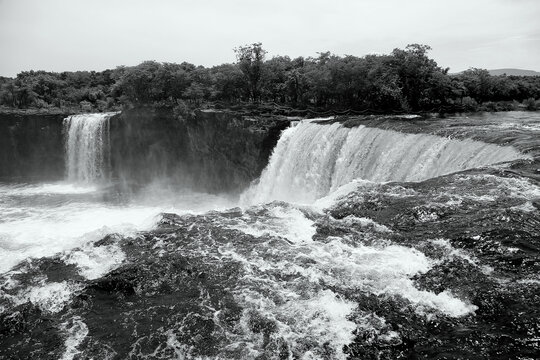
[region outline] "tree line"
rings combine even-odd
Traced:
[[[503,76],[491,76],[487,70],[473,68],[458,74],[449,74],[449,69],[440,67],[428,54],[430,47],[426,45],[412,44],[403,49],[395,49],[389,54],[358,57],[350,55],[338,56],[328,52],[318,53],[316,57],[300,57],[276,56],[269,59],[260,42],[235,48],[237,62],[207,68],[184,62],[179,64],[147,61],[132,67],[121,66],[111,70],[66,72],[26,71],[20,73],[14,78],[0,78],[0,105],[9,108],[76,108],[82,111],[103,111],[141,105],[176,107],[196,107],[211,103],[230,105],[253,103],[271,103],[296,109],[342,110],[347,109],[362,111],[397,112],[500,110],[508,110],[521,106],[532,110],[540,108],[540,77]]]

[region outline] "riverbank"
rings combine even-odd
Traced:
[[[67,115],[98,112],[112,112],[151,108],[157,110],[172,109],[177,113],[181,113],[185,117],[193,114],[198,110],[213,110],[231,113],[240,116],[273,116],[273,115],[310,118],[317,117],[353,115],[389,115],[414,114],[433,117],[464,113],[471,114],[485,112],[530,111],[540,111],[540,100],[528,99],[521,102],[515,101],[491,101],[479,103],[469,98],[465,98],[460,101],[417,112],[386,109],[377,109],[329,108],[312,106],[292,107],[271,102],[262,102],[254,103],[250,102],[228,103],[219,101],[196,103],[183,102],[179,105],[173,106],[156,105],[116,106],[108,107],[104,109],[83,106],[28,108],[16,108],[0,106],[0,114],[31,115],[55,115],[62,114]]]

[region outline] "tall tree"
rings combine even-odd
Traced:
[[[248,81],[250,98],[254,101],[260,100],[260,88],[263,71],[265,57],[267,52],[262,47],[262,43],[253,43],[255,44],[241,46],[234,49],[236,55],[238,66]]]

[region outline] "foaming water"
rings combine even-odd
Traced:
[[[458,140],[426,134],[406,134],[394,131],[361,126],[350,129],[336,123],[329,125],[322,125],[309,121],[305,121],[284,131],[259,182],[243,194],[243,201],[247,203],[259,203],[278,199],[301,203],[311,203],[357,178],[376,182],[399,181],[418,181],[468,169],[524,158],[523,154],[511,147],[499,146],[472,140]]]
[[[95,192],[98,188],[92,185],[83,185],[61,182],[63,183],[27,184],[7,184],[0,187],[0,194],[15,196],[18,195],[25,196],[23,195],[60,194],[83,194]]]
[[[273,252],[280,252],[273,263],[269,258],[264,259],[251,257],[244,259],[249,265],[265,269],[279,269],[279,273],[291,273],[300,274],[313,283],[331,284],[338,287],[370,292],[377,295],[382,294],[399,295],[418,305],[420,309],[438,309],[452,316],[461,316],[475,310],[474,306],[469,305],[447,293],[436,294],[431,292],[418,290],[411,279],[413,275],[426,272],[434,265],[422,252],[408,247],[383,243],[368,246],[349,241],[345,238],[336,237],[327,242],[312,241],[315,232],[314,223],[296,208],[275,203],[263,207],[266,211],[264,217],[244,217],[245,220],[231,227],[255,236],[278,236],[286,239],[294,246],[276,248]],[[348,217],[338,221],[349,228],[354,223],[379,234],[389,233],[389,229],[369,219]]]
[[[65,350],[60,360],[71,360],[75,358],[80,352],[77,348],[82,342],[87,335],[89,331],[87,325],[78,317],[76,317],[67,321],[62,324],[66,337],[64,342]]]
[[[139,230],[151,229],[155,222],[154,217],[161,211],[157,208],[145,207],[134,205],[125,207],[111,204],[69,202],[69,200],[49,207],[19,207],[16,214],[10,214],[9,219],[0,222],[0,245],[2,261],[0,267],[0,272],[4,272],[19,262],[29,257],[37,257],[50,256],[62,251],[71,249],[87,242],[97,240],[110,233],[117,233],[129,234]]]
[[[109,144],[109,119],[117,113],[97,113],[95,114],[86,114],[74,115],[67,117],[64,121],[64,129],[66,136],[66,159],[67,179],[73,182],[91,183],[106,179],[109,158],[108,154]]]
[[[218,196],[198,193],[177,193],[164,191],[158,196],[156,191],[141,191],[139,195],[126,197],[111,190],[93,185],[80,185],[62,182],[45,184],[0,184],[0,273],[7,271],[18,263],[28,258],[49,256],[84,245],[90,242],[98,240],[111,233],[130,235],[143,230],[150,230],[155,224],[161,212],[189,213],[195,213],[215,209],[225,208],[230,202]],[[80,255],[72,258],[84,262],[93,262],[101,265],[102,270],[97,270],[86,263],[87,274],[100,273],[107,267],[106,255],[98,262],[99,255],[93,254]]]
[[[324,352],[329,349],[331,359],[346,359],[342,346],[352,343],[358,324],[351,319],[359,310],[353,294],[369,294],[379,297],[398,297],[406,300],[420,317],[441,314],[450,317],[461,317],[473,313],[477,308],[466,300],[456,296],[449,291],[435,292],[418,289],[412,278],[431,270],[436,262],[417,249],[392,243],[383,239],[392,231],[368,218],[349,217],[333,221],[335,226],[350,228],[361,228],[363,236],[359,239],[348,236],[330,236],[324,239],[317,238],[317,223],[310,218],[309,210],[281,202],[275,202],[250,208],[235,216],[223,216],[217,213],[207,215],[213,224],[221,229],[228,228],[254,237],[243,237],[237,233],[216,247],[216,240],[223,236],[215,227],[211,232],[218,231],[215,237],[208,236],[210,230],[203,224],[204,218],[193,219],[193,226],[201,230],[189,235],[190,242],[177,250],[189,258],[196,258],[204,254],[206,261],[241,264],[242,274],[232,291],[235,299],[243,308],[239,329],[227,334],[229,341],[228,350],[238,354],[232,358],[254,358],[268,352],[270,347],[285,344],[288,352],[296,358],[314,359],[325,358]],[[254,324],[269,324],[271,332],[264,337]],[[154,245],[166,249],[170,240],[163,238]],[[363,238],[377,238],[369,244],[363,242]],[[366,319],[366,328],[371,326]]]

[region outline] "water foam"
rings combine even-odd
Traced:
[[[435,262],[416,249],[382,241],[375,245],[368,246],[344,237],[330,237],[324,242],[312,240],[314,222],[305,217],[301,211],[293,212],[288,208],[272,214],[288,214],[288,223],[279,233],[274,229],[278,221],[264,215],[265,220],[247,221],[241,218],[241,223],[232,227],[256,236],[264,236],[270,234],[276,234],[289,240],[290,246],[272,246],[272,256],[262,256],[264,247],[255,254],[242,255],[232,248],[223,252],[241,262],[254,273],[260,271],[282,274],[293,277],[299,276],[314,284],[325,284],[347,289],[381,295],[398,295],[410,301],[421,312],[436,310],[451,316],[462,316],[474,311],[476,307],[461,300],[448,293],[437,294],[427,291],[418,290],[411,279],[415,275],[427,272],[432,268]],[[344,224],[355,223],[372,230],[380,235],[390,232],[387,228],[367,219],[349,218],[343,220]],[[308,230],[298,233],[296,228],[303,228]],[[272,203],[271,207],[282,207]]]
[[[52,313],[56,313],[62,310],[65,305],[70,299],[73,293],[81,288],[78,284],[77,284],[64,281],[59,283],[55,282],[51,283],[47,283],[40,286],[30,288],[26,294],[25,298],[34,304],[39,306],[42,311]]]
[[[301,211],[295,208],[276,206],[272,206],[266,215],[253,222],[242,222],[229,227],[240,230],[244,233],[259,237],[262,236],[275,236],[284,238],[293,243],[310,242],[316,231],[313,222],[305,217]],[[246,216],[245,219],[248,220],[250,216]]]
[[[19,283],[13,279],[13,275],[17,275],[21,272],[15,272],[7,274],[3,279],[4,283],[0,292],[0,298],[8,303],[4,305],[15,306],[29,302],[38,307],[45,313],[52,314],[59,313],[71,299],[74,293],[82,289],[82,285],[78,283],[70,281],[54,282],[47,282],[44,277],[37,278],[34,285],[21,288]],[[4,312],[7,308],[0,308],[0,313]]]
[[[61,194],[65,195],[80,194],[86,194],[95,192],[99,189],[96,186],[63,182],[59,182],[57,183],[25,184],[9,184],[11,185],[3,184],[0,188],[0,195],[9,196],[22,196],[45,195],[57,195]]]
[[[69,259],[81,264],[81,276],[92,277],[105,270],[99,270],[99,263],[105,268],[109,261],[117,262],[117,252],[110,249],[114,256],[108,259],[101,249],[85,245],[112,233],[130,236],[139,231],[150,230],[156,225],[161,212],[189,213],[202,213],[212,209],[222,209],[230,207],[232,203],[231,199],[225,197],[200,193],[175,192],[170,189],[164,189],[160,192],[146,189],[128,201],[115,199],[116,194],[94,184],[86,184],[58,182],[37,184],[0,184],[0,273],[5,272],[21,261],[33,257],[45,257],[80,247]]]
[[[87,326],[80,317],[76,317],[65,322],[61,324],[64,331],[66,338],[64,342],[65,350],[60,360],[72,360],[81,352],[78,347],[84,340],[88,334],[89,330]]]
[[[359,227],[363,231],[353,236],[370,236],[381,241],[370,241],[368,246],[360,239],[347,235],[318,237],[314,220],[307,218],[313,216],[319,220],[323,214],[313,215],[305,209],[278,202],[247,209],[242,216],[219,218],[219,224],[255,236],[256,240],[244,241],[240,235],[237,240],[222,244],[217,250],[216,261],[233,261],[242,265],[242,276],[233,290],[234,298],[244,309],[241,321],[241,328],[230,335],[231,341],[227,348],[243,357],[254,358],[270,352],[279,352],[284,346],[292,357],[310,359],[326,358],[344,359],[343,346],[351,343],[354,339],[354,331],[360,325],[353,319],[357,310],[356,294],[371,294],[384,297],[395,296],[405,299],[418,314],[427,317],[438,314],[454,317],[465,316],[475,311],[476,307],[448,291],[437,293],[416,288],[414,277],[427,272],[437,263],[418,250],[410,247],[393,244],[383,237],[391,233],[389,229],[369,219],[351,217],[334,221],[341,222],[344,227]],[[214,251],[205,237],[192,246],[193,255],[204,253],[209,255]],[[388,331],[384,335],[390,343],[397,334]]]
[[[79,269],[79,274],[90,280],[96,279],[119,266],[125,258],[125,254],[118,245],[93,246],[93,244],[86,244],[80,248],[67,252],[61,259],[67,264],[75,264]]]
[[[261,354],[260,348],[277,347],[281,344],[285,345],[294,358],[309,359],[320,359],[323,355],[320,347],[314,348],[313,344],[326,344],[327,349],[332,349],[331,359],[345,359],[346,355],[342,351],[343,346],[352,342],[354,338],[355,323],[349,320],[348,316],[357,307],[354,302],[343,299],[330,290],[322,290],[303,296],[292,291],[288,294],[284,294],[283,302],[275,302],[255,291],[245,290],[236,296],[247,309],[243,312],[240,322],[243,330],[244,338],[236,343],[229,346],[232,347],[250,344],[246,352],[253,358]],[[276,328],[272,332],[270,339],[266,339],[260,331],[252,325],[260,319],[276,324]],[[264,346],[265,341],[272,343]]]
[[[126,207],[87,203],[66,203],[56,207],[41,207],[19,208],[17,216],[12,216],[11,221],[0,222],[0,257],[2,261],[0,265],[0,273],[5,272],[19,262],[29,257],[38,257],[51,256],[57,253],[77,247],[89,242],[98,240],[111,233],[118,233],[130,235],[138,231],[151,229],[156,223],[158,214],[163,210],[157,207],[130,206]]]

